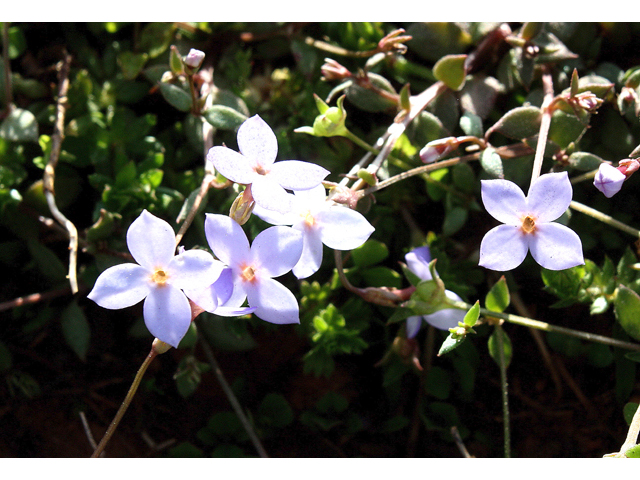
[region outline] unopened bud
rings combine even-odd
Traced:
[[[157,338],[155,338],[152,344],[152,349],[155,353],[159,354],[163,354],[171,348],[173,348],[168,344],[162,341]]]
[[[351,72],[345,67],[336,61],[330,58],[325,58],[325,64],[322,65],[321,70],[322,75],[325,80],[342,80],[351,76]]]
[[[624,174],[627,179],[636,171],[640,168],[640,162],[635,159],[625,159],[620,161],[619,160],[619,164],[617,168],[620,172]]]
[[[243,192],[238,195],[231,206],[229,216],[240,225],[244,225],[251,216],[255,204],[251,192],[251,186],[249,185]]]
[[[599,168],[594,178],[594,186],[608,198],[610,198],[620,190],[625,179],[626,179],[625,174],[618,169],[606,163],[602,163]]]
[[[595,111],[604,101],[600,99],[593,93],[586,91],[588,92],[583,92],[575,96],[574,99],[577,105],[581,108],[589,112]]]
[[[184,59],[184,64],[193,69],[198,69],[201,65],[205,57],[205,53],[199,50],[195,49],[191,49],[188,54]]]
[[[378,44],[378,50],[385,52],[392,51],[396,51],[402,54],[406,53],[407,47],[403,44],[413,38],[409,35],[401,35],[406,32],[402,28],[394,31],[390,33],[381,39]]]
[[[420,158],[425,163],[431,163],[457,148],[459,142],[456,137],[445,137],[447,138],[440,139],[430,142],[423,147],[420,152]]]

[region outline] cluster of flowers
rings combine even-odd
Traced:
[[[296,298],[289,289],[274,279],[291,271],[300,279],[310,276],[320,268],[324,245],[336,250],[350,250],[363,244],[375,230],[360,213],[327,199],[325,189],[321,183],[330,172],[320,166],[296,160],[275,161],[277,154],[277,139],[270,127],[257,114],[243,123],[236,134],[240,153],[222,146],[212,147],[206,158],[220,173],[233,182],[245,185],[255,206],[253,212],[264,220],[275,225],[258,234],[251,245],[239,223],[227,215],[205,214],[205,235],[215,258],[205,250],[176,251],[174,232],[170,225],[145,210],[131,225],[127,232],[127,246],[136,263],[122,264],[106,269],[98,278],[88,297],[104,308],[119,309],[134,305],[144,300],[143,312],[145,323],[153,336],[176,348],[186,333],[193,318],[203,311],[225,316],[236,316],[251,313],[268,322],[278,324],[299,323],[299,310]],[[243,307],[246,299],[249,306]]]

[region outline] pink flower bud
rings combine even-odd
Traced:
[[[627,179],[636,171],[640,168],[640,162],[636,159],[625,159],[620,161],[619,160],[619,165],[617,168],[620,172],[624,174]]]
[[[430,142],[421,149],[419,156],[424,163],[431,163],[435,161],[450,152],[459,145],[456,137],[445,137],[447,138],[440,139]]]
[[[185,56],[184,63],[189,67],[195,69],[199,68],[205,56],[204,52],[196,49],[191,49],[186,57]]]
[[[594,186],[604,194],[608,198],[610,198],[620,190],[625,179],[626,179],[625,174],[618,169],[606,163],[602,163],[599,168],[594,178]]]
[[[321,70],[322,75],[325,80],[342,80],[351,76],[351,72],[345,67],[336,61],[329,58],[325,58],[325,64],[322,65]]]

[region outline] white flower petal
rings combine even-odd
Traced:
[[[146,210],[143,210],[139,217],[133,221],[126,234],[128,248],[133,257],[142,267],[152,271],[157,268],[162,267],[166,267],[175,254],[175,234],[170,224],[163,220],[153,215]]]
[[[218,298],[212,285],[208,287],[202,288],[184,289],[185,295],[194,303],[207,312],[213,313],[218,307]]]
[[[182,291],[166,283],[164,286],[155,288],[151,290],[144,303],[143,311],[145,323],[152,335],[162,341],[176,348],[186,333],[191,322],[191,308],[186,296]]]
[[[206,214],[205,223],[205,234],[210,247],[215,255],[224,263],[230,267],[249,258],[250,247],[249,242],[241,226],[235,221],[226,215],[210,214]]]
[[[414,338],[418,333],[422,325],[423,317],[418,315],[419,316],[411,316],[406,319],[406,334],[408,339]]]
[[[274,163],[270,170],[269,176],[285,189],[294,190],[305,190],[313,188],[319,185],[330,172],[321,166],[307,162],[295,160],[287,160]]]
[[[268,278],[260,278],[259,281],[251,285],[247,289],[247,297],[250,306],[256,308],[254,314],[266,322],[277,324],[285,324],[300,323],[299,316],[299,309],[297,301],[294,295],[284,286],[275,280]]]
[[[427,246],[415,248],[415,249],[405,255],[405,260],[410,271],[422,280],[431,280],[432,276],[428,266],[431,260],[430,252]]]
[[[541,266],[550,270],[562,270],[584,264],[584,260],[581,241],[578,235],[571,229],[563,225],[556,223],[545,223],[547,224],[537,225],[534,233],[529,243],[530,249],[533,257]]]
[[[266,122],[264,122],[259,115],[255,115],[244,122],[238,129],[237,138],[238,146],[241,153],[252,160],[258,165],[264,168],[272,165],[276,158],[278,149],[277,139],[273,131]]]
[[[567,172],[561,172],[557,173],[551,173],[542,175],[535,180],[530,188],[527,199],[527,203],[529,208],[529,213],[533,213],[537,218],[537,222],[550,222],[557,219],[567,210],[572,199],[572,187]]]
[[[190,289],[209,286],[218,279],[223,268],[223,264],[219,261],[214,260],[213,256],[204,250],[192,249],[176,256],[172,259],[167,268],[168,282],[177,287],[183,289]]]
[[[209,151],[206,158],[208,162],[212,162],[216,170],[226,178],[234,182],[241,184],[251,184],[258,175],[255,170],[256,166],[252,160],[235,151],[223,146],[214,146]]]
[[[293,209],[292,204],[294,200],[294,196],[288,193],[276,182],[268,175],[257,175],[252,184],[252,194],[256,204],[268,210],[273,210],[282,213],[290,213]]]
[[[315,210],[327,208],[333,202],[326,202],[326,188],[321,184],[317,186],[306,190],[295,190],[294,193],[296,205],[299,205],[301,210],[315,209]]]
[[[150,272],[139,265],[130,263],[113,266],[107,269],[98,277],[93,288],[87,297],[102,307],[109,309],[119,309],[128,307],[136,304],[143,300],[148,294],[151,288],[150,278]]]
[[[479,265],[492,270],[501,271],[507,271],[515,268],[523,262],[526,256],[528,249],[528,241],[520,228],[509,225],[499,225],[485,234],[481,243],[480,250],[480,258]]]
[[[273,225],[291,225],[297,221],[299,217],[299,214],[292,212],[287,213],[283,213],[272,210],[268,210],[264,208],[257,204],[256,203],[252,212],[252,213],[257,216],[264,221]]]
[[[481,180],[481,194],[483,203],[488,213],[496,219],[503,223],[510,225],[521,225],[521,215],[527,211],[527,203],[523,191],[514,183],[506,180],[498,179],[493,180]]]
[[[251,255],[254,263],[259,269],[261,275],[267,275],[270,277],[278,277],[290,271],[296,264],[299,260],[302,253],[303,243],[303,236],[301,232],[290,227],[284,226],[274,226],[263,231],[255,238],[251,248]]]
[[[241,307],[237,308],[223,307],[218,307],[214,313],[217,315],[222,316],[228,317],[239,316],[247,315],[255,312],[256,308],[250,307]]]
[[[307,278],[319,270],[322,262],[323,252],[323,245],[320,236],[319,229],[306,227],[303,229],[303,246],[302,253],[299,260],[292,270],[293,274],[299,279]]]
[[[315,219],[319,227],[322,242],[330,248],[337,250],[351,250],[360,246],[368,239],[375,229],[366,219],[363,215],[358,212],[342,206],[335,205],[327,209],[320,211],[315,214]]]
[[[431,325],[441,330],[447,330],[451,328],[457,327],[459,322],[463,322],[466,312],[462,310],[451,308],[453,309],[444,309],[424,316],[424,320],[428,322]],[[446,290],[445,293],[446,297],[452,300],[459,301],[463,301],[460,297],[452,291]]]

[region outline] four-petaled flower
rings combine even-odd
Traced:
[[[282,214],[256,207],[253,213],[265,221],[275,225],[290,225],[303,234],[303,249],[300,259],[293,269],[294,275],[300,279],[309,277],[319,269],[322,261],[323,253],[323,244],[335,250],[351,250],[360,246],[367,240],[375,229],[360,213],[331,201],[327,201],[324,187],[320,185],[312,189],[294,192],[295,200],[292,206],[293,211],[287,214]]]
[[[552,270],[561,270],[584,264],[581,241],[578,235],[566,226],[552,222],[558,218],[567,210],[572,199],[572,189],[567,172],[543,174],[531,184],[527,198],[515,183],[505,180],[482,180],[481,185],[481,192],[483,203],[489,214],[505,224],[491,229],[484,237],[481,243],[479,265],[493,270],[502,271],[510,270],[521,264],[530,250],[533,257],[542,267]]]
[[[189,327],[192,317],[190,304],[182,289],[197,288],[214,283],[221,273],[223,265],[209,253],[203,250],[191,250],[175,255],[175,235],[171,226],[165,221],[144,210],[128,229],[126,237],[129,250],[137,264],[129,263],[113,266],[103,272],[98,278],[88,297],[102,307],[109,309],[122,309],[136,304],[144,299],[143,313],[145,324],[153,336],[176,348]]]
[[[594,179],[594,186],[608,198],[610,198],[616,194],[621,188],[627,176],[618,169],[607,163],[601,163]]]
[[[419,316],[412,316],[406,319],[406,326],[407,338],[414,338],[417,334],[422,324],[423,320],[436,328],[443,330],[447,330],[458,326],[458,322],[463,322],[466,312],[454,308],[440,310],[432,314]],[[429,248],[426,245],[415,249],[405,255],[405,260],[410,271],[422,280],[431,280],[432,276],[429,270],[429,263],[431,259]],[[458,295],[451,291],[445,290],[446,297],[452,300],[459,301],[463,301]]]
[[[297,230],[284,226],[276,226],[268,228],[257,235],[251,246],[241,226],[227,215],[206,214],[205,225],[205,232],[209,245],[216,256],[232,269],[233,281],[233,292],[224,307],[234,308],[241,307],[246,297],[250,307],[255,308],[255,315],[268,322],[278,324],[299,323],[299,308],[295,296],[284,286],[272,278],[281,276],[291,270],[299,260],[303,245],[302,234]]]
[[[207,154],[207,161],[212,162],[217,171],[230,180],[239,184],[249,185],[256,204],[264,208],[285,213],[291,210],[292,196],[284,190],[305,190],[318,186],[329,173],[329,171],[315,164],[296,160],[275,161],[278,149],[277,140],[273,131],[257,114],[242,123],[238,130],[237,141],[240,153],[223,146],[213,146]]]

